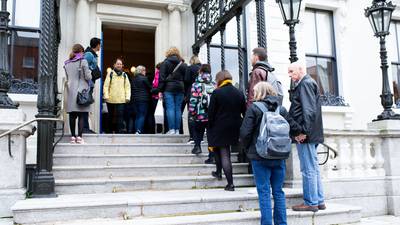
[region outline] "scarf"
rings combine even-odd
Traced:
[[[78,61],[84,58],[82,57],[84,56],[83,53],[76,53],[74,57],[74,58],[66,60],[64,63],[64,65],[67,65],[69,63]]]
[[[220,88],[221,88],[227,85],[232,85],[233,83],[233,81],[231,80],[225,80],[217,87]]]

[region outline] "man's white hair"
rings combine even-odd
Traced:
[[[136,67],[135,73],[138,74],[143,74],[143,73],[146,69],[144,66],[140,65]]]

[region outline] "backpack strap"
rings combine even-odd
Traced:
[[[267,107],[266,107],[264,103],[260,102],[253,102],[254,106],[255,105],[264,113],[268,111],[269,111]]]

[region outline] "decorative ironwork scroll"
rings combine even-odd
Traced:
[[[324,106],[349,106],[349,104],[347,104],[342,96],[332,95],[334,94],[329,93],[325,93],[325,94],[320,96],[321,100],[321,105]]]

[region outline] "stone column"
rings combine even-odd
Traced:
[[[181,16],[181,12],[185,12],[187,9],[187,7],[183,5],[169,4],[167,8],[169,12],[169,47],[175,46],[176,47],[181,51],[181,41],[182,31]]]
[[[397,216],[400,216],[400,163],[400,150],[398,146],[400,146],[400,120],[383,120],[370,123],[368,127],[371,129],[379,129],[382,139],[381,150],[384,160],[384,168],[386,175],[386,184],[388,211],[389,214]]]
[[[75,14],[75,43],[78,43],[84,46],[84,47],[88,45],[90,40],[90,35],[89,37],[90,31],[90,3],[94,1],[92,0],[76,0],[77,4]]]
[[[31,134],[32,126],[28,126],[12,133],[8,136],[0,138],[0,171],[2,171],[0,174],[0,217],[8,217],[12,216],[11,207],[13,205],[19,200],[25,199],[25,195],[26,191],[25,186],[25,168],[26,146],[26,138]],[[0,134],[16,127],[24,122],[26,117],[22,110],[10,109],[0,109]]]

